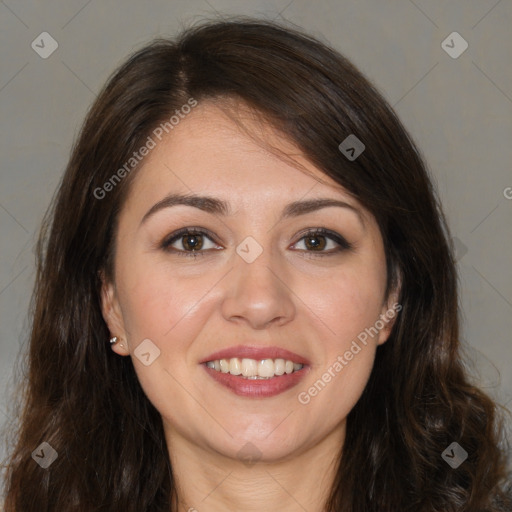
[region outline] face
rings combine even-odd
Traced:
[[[201,103],[150,152],[135,178],[120,215],[116,243],[114,281],[103,286],[103,312],[112,334],[123,339],[112,348],[121,356],[130,356],[144,392],[162,416],[167,440],[180,439],[207,452],[236,458],[249,441],[263,461],[285,460],[329,438],[341,439],[347,416],[363,392],[372,369],[377,345],[385,342],[393,322],[389,312],[396,297],[385,298],[386,264],[382,239],[374,218],[347,192],[301,156],[299,149],[245,113],[244,126],[269,144],[290,155],[306,168],[301,170],[252,138],[214,104]],[[209,199],[186,202],[178,196],[197,196]],[[253,372],[271,378],[249,379]]]

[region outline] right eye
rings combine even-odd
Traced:
[[[206,230],[198,228],[183,228],[167,237],[161,244],[162,249],[169,252],[174,252],[181,256],[192,257],[196,257],[200,255],[204,256],[206,251],[214,250],[218,250],[222,248],[213,241],[213,236]]]

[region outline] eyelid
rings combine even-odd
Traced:
[[[200,235],[198,234],[204,235],[210,238],[214,241],[217,237],[212,232],[205,228],[196,226],[186,226],[175,231],[170,234],[164,238],[164,243],[168,243],[172,241],[180,236],[187,234],[195,234]]]

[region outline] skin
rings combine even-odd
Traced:
[[[336,376],[305,405],[299,402],[298,393],[307,391],[350,346],[359,333],[371,326],[396,303],[397,292],[385,298],[386,270],[383,240],[374,218],[342,188],[304,158],[293,144],[254,118],[248,110],[239,112],[245,131],[213,103],[201,103],[152,150],[136,176],[121,212],[116,241],[114,282],[103,282],[103,314],[112,334],[122,339],[111,348],[121,356],[131,356],[143,390],[162,416],[168,449],[177,485],[180,511],[264,510],[282,512],[304,510],[320,512],[334,479],[334,466],[345,437],[346,417],[362,394],[372,370],[376,348],[387,340],[393,321],[388,322]],[[239,344],[283,347],[308,358],[312,363],[305,378],[296,387],[271,398],[239,397],[212,379],[198,362],[217,350]],[[149,209],[170,193],[210,195],[228,202],[232,215],[212,214],[191,206],[180,205],[162,209],[140,222]],[[203,257],[180,256],[186,249],[179,237],[167,252],[158,245],[171,234],[184,226],[209,229],[216,239],[203,238]],[[287,203],[325,197],[343,201],[358,209],[362,219],[351,209],[335,206],[280,220],[281,212]],[[327,243],[321,254],[305,244],[305,230],[324,227],[344,237],[354,249],[333,252],[339,245],[329,238],[314,240]],[[264,249],[254,262],[248,263],[237,254],[236,247],[249,235]],[[149,339],[161,354],[146,367],[133,352],[144,339]],[[255,137],[292,156],[306,168],[303,172],[256,141]],[[249,442],[257,462],[246,465],[237,453]]]

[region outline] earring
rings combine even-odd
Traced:
[[[116,336],[112,337],[110,340],[110,344],[112,345],[116,343],[118,339]]]

